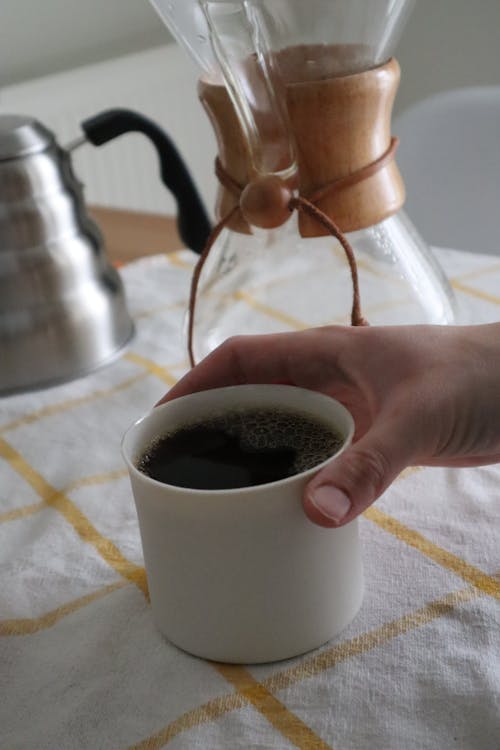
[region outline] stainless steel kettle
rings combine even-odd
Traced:
[[[60,147],[51,131],[31,117],[4,114],[0,119],[0,394],[53,385],[82,375],[112,360],[133,335],[133,325],[127,310],[122,282],[116,270],[107,262],[101,233],[86,212],[82,185],[74,175],[69,151]],[[84,134],[77,145],[87,140],[98,146],[130,130],[142,131],[153,140],[160,157],[162,179],[175,194],[180,208],[178,219],[180,233],[187,245],[200,252],[209,230],[208,219],[188,172],[167,136],[153,123],[140,115],[124,110],[110,110],[82,123]]]

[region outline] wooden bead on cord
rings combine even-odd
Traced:
[[[288,186],[281,178],[275,175],[267,175],[256,179],[245,186],[240,197],[240,210],[248,224],[265,229],[271,229],[281,226],[289,218],[291,211],[289,206],[292,195]]]

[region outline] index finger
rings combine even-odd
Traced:
[[[253,336],[238,336],[227,340],[184,376],[157,404],[160,404],[178,397],[194,392],[232,385],[268,383],[284,383],[312,388],[317,387],[324,371],[320,364],[324,347],[319,329],[311,329],[307,331]],[[328,356],[333,359],[331,348]]]

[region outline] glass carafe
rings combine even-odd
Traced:
[[[298,211],[268,211],[263,193],[261,214],[244,210],[244,189],[272,176],[292,195],[304,196],[335,222],[351,244],[356,262],[363,316],[372,324],[434,323],[445,324],[455,321],[453,292],[432,254],[403,210],[404,185],[393,157],[397,143],[391,138],[390,117],[399,79],[399,67],[392,54],[413,2],[405,0],[208,0],[152,0],[164,21],[203,69],[198,92],[215,129],[219,146],[218,173],[220,184],[217,212],[224,225],[204,261],[197,286],[192,329],[192,358],[197,361],[231,335],[285,331],[351,321],[353,280],[343,247],[315,218]]]

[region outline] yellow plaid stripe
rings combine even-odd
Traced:
[[[127,585],[127,581],[118,581],[90,594],[83,596],[57,608],[37,618],[24,618],[0,621],[0,636],[22,636],[32,634],[41,630],[51,627],[63,618],[96,601],[102,598],[110,593]]]
[[[371,631],[305,658],[298,664],[278,672],[259,683],[265,690],[272,694],[333,668],[336,664],[361,655],[417,628],[422,627],[436,619],[453,612],[456,607],[469,602],[481,596],[481,592],[474,588],[468,587],[431,602],[417,610]],[[184,714],[150,737],[129,748],[129,750],[159,750],[180,733],[218,719],[225,714],[243,707],[247,701],[242,693],[238,692],[232,695],[220,697]],[[239,669],[230,665],[226,669]]]
[[[451,283],[458,281],[462,281],[466,279],[479,278],[479,277],[493,273],[496,273],[500,271],[500,262],[496,262],[492,264],[482,268],[476,269],[471,270],[455,276],[451,279]]]
[[[331,746],[327,744],[309,727],[280,701],[274,695],[264,684],[257,681],[246,668],[240,666],[219,664],[214,666],[222,676],[233,685],[239,694],[255,708],[286,738],[296,747],[302,750],[332,750]]]
[[[3,523],[20,519],[20,518],[27,517],[36,513],[43,509],[46,505],[45,501],[41,499],[41,501],[8,511],[0,514],[0,524]]]
[[[53,404],[18,418],[0,427],[0,434],[4,434],[23,425],[30,424],[46,417],[74,408],[87,404],[98,399],[107,397],[122,390],[129,388],[147,376],[148,372],[141,372],[132,377],[125,380],[107,389],[97,390],[85,396],[68,400]]]
[[[87,477],[73,482],[69,484],[61,490],[62,493],[67,494],[72,491],[81,487],[101,484],[113,481],[125,477],[128,473],[126,469],[120,469]],[[33,515],[48,506],[45,500],[40,500],[39,502],[28,505],[0,514],[0,524],[6,522]]]
[[[168,385],[173,386],[177,381],[177,379],[166,367],[157,365],[154,361],[136,353],[129,352],[123,356],[126,359],[145,368],[148,372],[161,380]]]
[[[184,259],[181,255],[180,251],[174,251],[176,252],[165,253],[164,256],[170,264],[176,267],[184,269],[193,270],[194,266],[194,262],[190,262]]]
[[[24,425],[30,424],[42,419],[92,402],[101,398],[105,398],[113,394],[131,387],[149,375],[155,376],[170,386],[176,383],[177,379],[168,368],[158,365],[153,361],[133,352],[127,352],[123,358],[143,368],[143,371],[107,389],[98,389],[84,396],[63,401],[53,404],[25,415],[0,426],[0,435]],[[188,358],[184,358],[172,367],[177,368],[187,368],[189,364]]]
[[[472,587],[468,587],[458,591],[450,593],[425,605],[417,610],[352,639],[331,647],[307,657],[298,664],[275,674],[262,682],[272,692],[282,690],[305,679],[308,679],[334,667],[339,663],[361,655],[417,628],[422,627],[443,616],[450,614],[457,607],[480,597],[482,592]]]
[[[188,302],[187,300],[179,300],[179,301],[172,303],[157,305],[157,306],[138,311],[134,313],[134,320],[138,320],[153,317],[158,314],[169,311],[175,309],[182,309],[187,308]]]
[[[243,301],[253,309],[278,321],[295,330],[304,330],[309,327],[308,324],[277,309],[261,302],[246,292],[239,291],[232,294],[235,299]]]
[[[20,453],[7,443],[4,439],[0,438],[0,457],[4,458],[19,475],[33,488],[46,504],[58,510],[73,527],[76,532],[84,542],[91,544],[105,561],[122,576],[139,587],[147,598],[148,594],[145,572],[143,568],[128,561],[111,541],[100,534],[87,518],[68,497],[65,493],[53,487],[24,459]]]
[[[418,532],[411,529],[374,506],[370,506],[364,513],[365,517],[372,521],[382,528],[435,562],[457,575],[483,592],[495,598],[500,598],[500,589],[498,581],[451,553],[432,542]]]
[[[210,701],[182,715],[153,735],[129,747],[128,750],[160,750],[178,735],[207,723],[212,722],[233,711],[240,709],[246,705],[247,701],[240,693],[236,692]]]
[[[124,468],[93,475],[76,480],[68,484],[63,490],[63,492],[67,493],[83,487],[92,486],[108,483],[126,477],[128,473],[127,469]]]
[[[500,306],[500,297],[491,294],[482,290],[466,285],[459,281],[453,280],[451,284],[453,288],[469,295]]]

